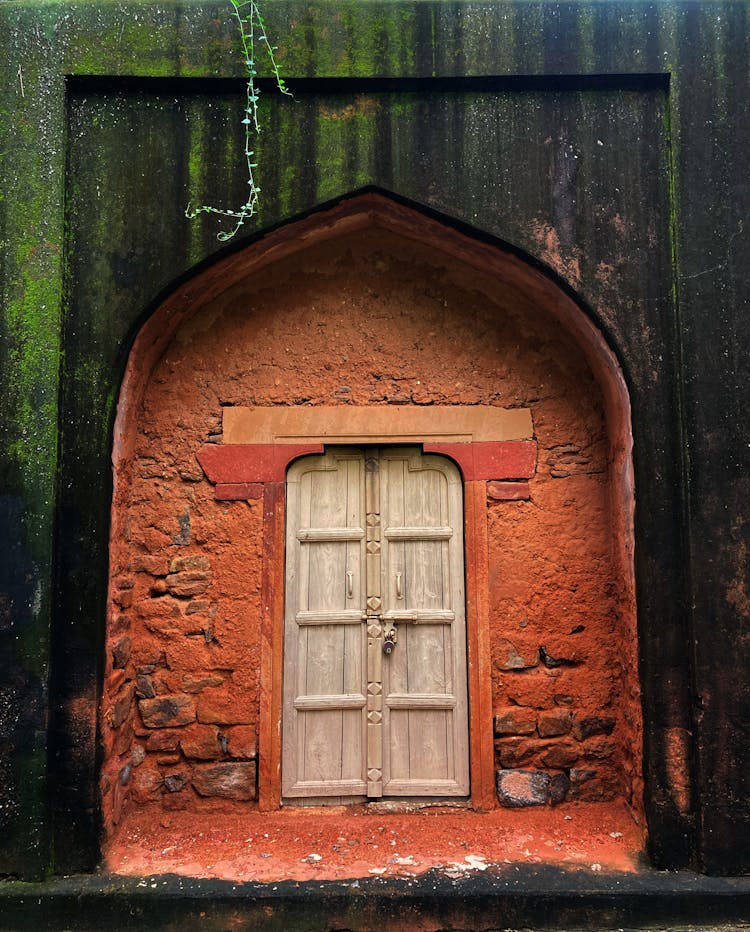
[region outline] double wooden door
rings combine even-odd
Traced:
[[[418,448],[338,448],[295,462],[288,472],[282,759],[282,796],[289,801],[316,798],[458,796],[468,795],[469,779],[464,592],[462,483],[455,465],[440,456],[423,455]]]

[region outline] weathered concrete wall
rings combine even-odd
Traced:
[[[745,647],[748,449],[744,434],[747,384],[747,217],[748,33],[745,3],[362,2],[305,4],[267,0],[268,27],[299,102],[264,95],[259,155],[263,207],[248,236],[363,186],[376,185],[525,250],[577,292],[621,359],[631,389],[638,497],[636,553],[648,819],[652,856],[665,867],[693,863],[715,873],[748,869],[747,711]],[[1,10],[3,186],[1,209],[3,319],[0,358],[2,514],[9,550],[0,588],[0,679],[9,700],[0,719],[3,791],[1,871],[28,876],[92,866],[97,856],[96,737],[93,717],[102,677],[110,439],[114,402],[130,339],[161,293],[219,249],[210,218],[190,224],[181,216],[187,200],[238,202],[244,198],[237,107],[244,94],[231,24],[222,5],[11,4]]]

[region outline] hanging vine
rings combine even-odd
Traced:
[[[216,237],[223,243],[233,238],[247,219],[253,216],[258,208],[260,192],[254,173],[258,163],[254,161],[254,141],[260,133],[258,114],[258,105],[260,90],[257,85],[256,47],[265,51],[271,71],[279,91],[286,96],[292,96],[280,74],[274,53],[277,48],[269,42],[264,20],[256,0],[230,0],[239,30],[247,77],[246,102],[243,121],[245,142],[244,151],[246,161],[248,193],[247,200],[238,210],[202,205],[192,210],[189,203],[184,215],[191,220],[203,213],[215,214],[232,219],[235,223],[233,230],[219,232]]]

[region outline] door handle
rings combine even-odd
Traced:
[[[353,572],[348,570],[346,574],[347,580],[347,596],[350,600],[353,596]]]
[[[396,596],[397,600],[401,600],[403,598],[402,585],[402,573],[398,572],[395,574],[396,580]]]

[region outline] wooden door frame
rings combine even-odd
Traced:
[[[424,409],[354,408],[343,406],[324,410],[334,420],[320,418],[324,411],[313,407],[287,409],[295,424],[282,436],[268,433],[270,423],[279,423],[278,409],[251,409],[260,417],[246,433],[228,432],[231,439],[245,442],[204,445],[196,455],[220,500],[263,499],[262,613],[260,627],[261,662],[258,758],[258,806],[262,812],[281,808],[281,737],[282,717],[286,511],[285,504],[286,475],[289,465],[300,456],[323,453],[325,444],[421,444],[424,453],[442,454],[455,463],[461,474],[464,492],[464,546],[466,593],[466,632],[470,784],[470,806],[481,811],[496,808],[489,615],[487,481],[505,482],[510,498],[528,497],[528,480],[535,474],[537,449],[530,416],[513,414],[513,428],[506,430],[496,423],[500,409],[472,407],[461,422],[461,411],[432,407],[429,416],[434,428],[424,421]],[[447,433],[443,425],[447,412],[457,417],[463,429]],[[505,439],[488,439],[487,428],[505,435]],[[228,408],[232,418],[238,419],[237,409]],[[321,437],[321,422],[327,425]]]
[[[313,797],[322,805],[387,798],[442,797],[465,800],[470,796],[464,528],[464,482],[454,460],[423,451],[421,445],[326,445],[326,453],[295,458],[286,473],[285,593],[281,744],[283,805],[303,805]],[[419,573],[405,554],[409,541],[438,543],[438,564],[443,585],[439,599],[440,615],[452,610],[452,622],[439,628],[449,674],[439,685],[434,678],[436,655],[422,655],[422,687],[411,684],[412,660],[429,633],[421,624],[404,632],[404,644],[390,661],[383,661],[383,633],[392,626],[402,627],[396,616],[415,610],[430,627],[427,616],[439,606],[420,602],[417,579],[410,583],[411,572]],[[389,698],[396,694],[408,704],[411,693],[420,694],[420,704],[431,694],[441,705],[435,708],[446,731],[445,774],[414,778],[408,773],[394,774],[394,716],[400,719]],[[320,721],[308,702],[320,692],[356,694],[360,721],[359,732],[351,715],[347,715],[349,738],[342,746],[342,765],[345,751],[353,752],[356,732],[361,742],[359,752],[345,764],[346,775],[307,778],[307,725],[301,730],[297,700],[305,694],[304,718],[320,738]],[[346,612],[348,620],[335,631],[359,642],[359,664],[352,649],[350,656],[358,674],[337,690],[328,677],[322,691],[308,638],[298,638],[302,630],[313,636],[330,628],[317,612]],[[304,564],[315,557],[305,542],[328,540],[331,528],[340,542],[346,541],[345,565],[354,588],[343,600],[343,567],[339,566],[341,589],[319,588],[325,560],[315,573]],[[423,502],[420,521],[405,501],[397,505],[406,488],[407,472],[421,490],[434,475],[442,477],[430,510]],[[402,652],[408,652],[409,681],[394,687],[392,676],[401,666]],[[397,593],[392,584],[394,567],[402,570],[408,592]],[[419,735],[410,732],[398,745],[406,749]],[[330,744],[323,770],[336,758],[336,749]],[[425,526],[439,533],[441,542],[422,532]],[[300,671],[307,667],[306,688],[300,686]],[[389,531],[397,527],[407,533],[396,538]],[[454,701],[450,714],[443,703],[449,697]],[[349,501],[346,511],[329,512]],[[347,665],[340,654],[342,676]],[[326,709],[334,698],[327,695]]]

